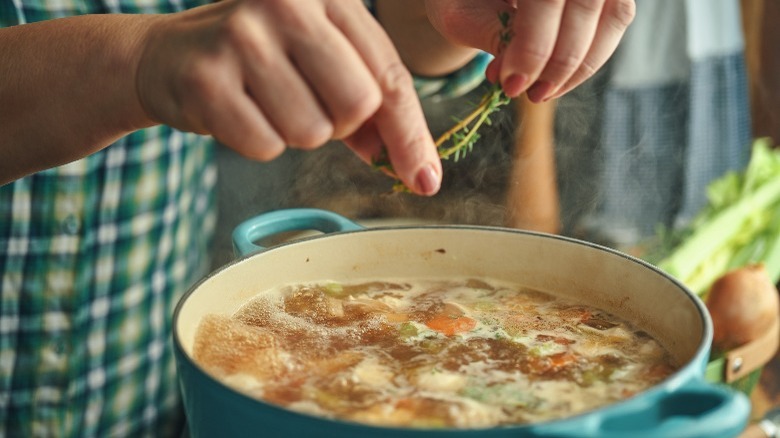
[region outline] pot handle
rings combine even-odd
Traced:
[[[364,227],[335,213],[320,209],[301,208],[297,209],[285,209],[262,214],[249,219],[238,225],[234,230],[232,235],[234,251],[239,257],[267,249],[254,242],[284,232],[295,231],[314,230],[329,233],[364,229]]]
[[[721,384],[711,384],[698,377],[671,391],[663,391],[649,396],[639,404],[629,403],[615,410],[609,410],[608,413],[591,417],[593,423],[589,424],[587,436],[602,437],[677,437],[681,438],[702,437],[734,437],[743,431],[747,423],[751,410],[750,402],[744,394]],[[581,425],[579,430],[557,431],[564,432],[560,435],[553,432],[555,436],[583,436]]]

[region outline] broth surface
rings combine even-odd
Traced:
[[[231,316],[209,315],[203,319],[196,333],[193,355],[197,363],[227,385],[260,399],[304,413],[377,425],[426,428],[475,428],[532,423],[565,417],[625,399],[661,381],[676,370],[669,353],[649,335],[621,319],[593,307],[509,284],[472,279],[409,281],[392,280],[352,284],[327,282],[286,286],[257,296]]]

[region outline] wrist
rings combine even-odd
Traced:
[[[122,77],[125,84],[122,88],[128,92],[121,97],[123,106],[127,111],[124,129],[132,131],[155,125],[159,123],[146,108],[140,93],[138,76],[144,53],[151,40],[155,37],[156,30],[165,19],[164,15],[145,14],[129,16],[126,30],[119,36],[117,55],[114,60],[114,64],[107,67]]]
[[[426,2],[419,0],[377,0],[375,4],[377,18],[383,26],[395,45],[401,57],[411,72],[418,76],[431,77],[438,77],[447,75],[461,68],[475,57],[479,50],[452,43],[438,30],[429,16],[429,12]]]

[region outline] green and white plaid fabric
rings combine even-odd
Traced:
[[[216,178],[211,140],[160,127],[136,132],[99,153],[65,166],[33,175],[0,188],[0,436],[14,437],[129,436],[176,436],[183,424],[171,345],[171,314],[179,296],[206,271],[209,240],[214,227],[213,194]]]
[[[212,139],[157,126],[137,132],[95,154],[65,166],[37,173],[0,187],[0,437],[143,436],[177,436],[183,423],[171,344],[171,314],[178,299],[189,286],[206,272],[209,246],[215,223],[214,200],[216,172]],[[197,0],[0,0],[0,27],[88,13],[152,13],[177,11],[198,5]],[[483,80],[485,58],[480,58],[461,74],[436,79],[435,91],[427,80],[428,92],[460,93]]]

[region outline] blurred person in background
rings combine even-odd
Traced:
[[[558,101],[555,135],[564,232],[628,250],[654,236],[659,226],[672,227],[685,224],[706,204],[706,185],[729,170],[742,170],[748,161],[752,136],[744,41],[739,0],[638,0],[637,17],[606,67],[590,83]]]

